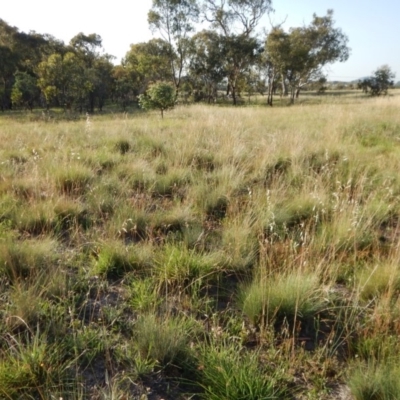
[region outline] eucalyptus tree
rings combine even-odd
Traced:
[[[237,105],[237,86],[240,76],[247,71],[248,71],[259,53],[260,46],[256,38],[256,29],[262,17],[267,13],[272,13],[271,0],[203,0],[203,13],[205,20],[212,24],[210,25],[219,32],[219,39],[222,44],[223,51],[221,55],[225,63],[224,67],[228,81],[228,85],[227,92],[232,95],[233,103]]]
[[[178,96],[189,46],[189,39],[190,35],[194,30],[194,24],[198,21],[199,13],[199,8],[196,0],[153,0],[151,9],[148,14],[148,22],[152,31],[158,31],[161,36],[168,44],[168,55],[172,78],[175,88],[175,96]]]
[[[273,98],[278,80],[279,78],[282,84],[281,95],[286,95],[287,91],[287,85],[284,77],[286,73],[287,68],[290,63],[291,58],[290,51],[291,46],[289,34],[284,31],[281,27],[274,27],[268,35],[265,45],[265,51],[263,55],[266,70],[267,70],[268,81],[267,98],[267,103],[269,106],[273,106]]]
[[[27,72],[33,77],[35,77],[35,68],[41,60],[43,50],[47,45],[47,41],[44,36],[33,32],[27,33],[21,32],[15,27],[11,26],[4,21],[0,19],[0,103],[1,110],[7,109],[12,107],[11,94],[15,79],[15,73],[18,71],[23,72]]]
[[[139,93],[137,88],[138,76],[135,70],[130,69],[123,65],[118,65],[113,67],[112,74],[113,83],[112,85],[111,94],[113,101],[114,101],[121,105],[124,110],[131,103],[136,100],[136,98]]]
[[[301,89],[308,83],[320,79],[323,75],[322,68],[328,64],[335,62],[343,62],[348,59],[350,52],[348,45],[348,37],[338,28],[334,27],[333,10],[328,10],[327,15],[320,17],[314,14],[313,19],[310,25],[301,27],[293,28],[286,32],[281,28],[276,28],[272,30],[267,39],[266,47],[267,57],[276,72],[280,74],[283,86],[288,85],[290,89],[290,98],[292,103],[299,94]]]

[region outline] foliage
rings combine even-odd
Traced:
[[[148,42],[133,44],[123,60],[123,66],[130,75],[132,80],[131,86],[139,95],[145,91],[149,84],[164,80],[171,81],[174,79],[171,71],[171,56],[174,63],[175,61],[175,55],[170,53],[170,44],[166,41],[162,39],[153,39]]]

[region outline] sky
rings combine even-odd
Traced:
[[[396,81],[400,81],[400,47],[399,43],[400,31],[400,0],[367,1],[363,0],[276,0],[272,2],[275,11],[271,16],[272,22],[276,24],[286,20],[284,27],[288,28],[306,25],[310,23],[313,13],[323,16],[329,8],[334,10],[335,26],[340,28],[348,36],[351,53],[349,60],[344,63],[337,63],[325,68],[329,80],[349,81],[368,76],[380,66],[387,63],[396,74]],[[102,36],[104,51],[115,56],[115,62],[119,63],[129,49],[131,44],[150,40],[153,36],[147,25],[147,14],[151,7],[153,0],[113,0],[102,3],[97,0],[69,0],[64,2],[51,0],[24,0],[14,1],[0,0],[0,18],[24,32],[35,31],[39,33],[47,33],[68,43],[72,37],[81,32],[85,34],[96,33]],[[260,31],[271,27],[269,19],[265,17],[259,25]]]

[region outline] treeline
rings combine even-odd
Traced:
[[[334,27],[333,11],[329,9],[325,16],[314,16],[309,26],[296,27],[285,30],[281,25],[271,26],[268,34],[258,35],[260,21],[263,16],[273,12],[270,0],[154,0],[148,15],[149,26],[159,37],[143,43],[133,44],[119,65],[113,65],[113,57],[103,51],[101,37],[97,34],[78,34],[67,44],[47,34],[24,33],[0,19],[0,106],[2,110],[20,107],[31,109],[36,106],[47,107],[54,106],[93,112],[96,108],[101,110],[107,101],[117,103],[123,108],[137,101],[137,97],[146,91],[149,85],[157,81],[167,81],[173,83],[176,99],[215,102],[221,89],[236,105],[243,93],[250,95],[256,93],[266,94],[268,104],[273,105],[273,97],[278,91],[293,101],[303,87],[311,82],[324,82],[322,67],[329,63],[346,60],[349,56],[348,39],[339,28]],[[201,20],[203,28],[208,23],[208,29],[195,31]]]

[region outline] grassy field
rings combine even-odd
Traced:
[[[0,115],[0,399],[209,399],[213,400],[268,399],[400,399],[400,267],[400,95],[380,99],[368,99],[358,96],[307,97],[292,108],[181,106],[161,117],[157,114],[107,114],[66,121],[58,118],[57,113]]]

